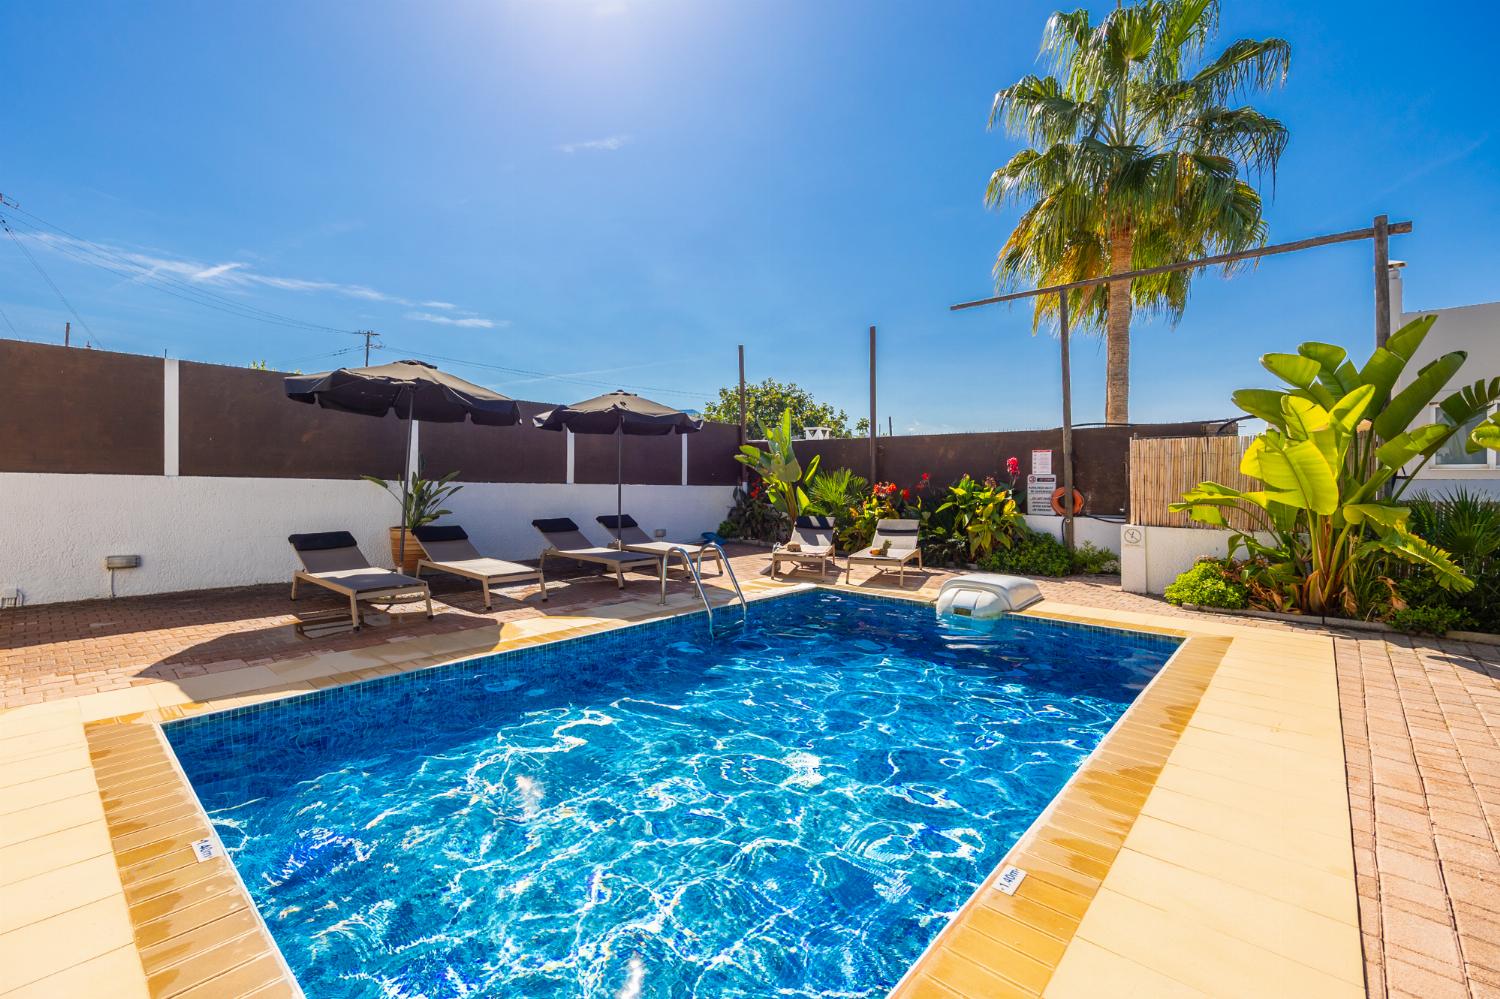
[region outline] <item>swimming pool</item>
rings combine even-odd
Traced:
[[[1012,617],[982,624],[937,619],[929,605],[815,590],[757,602],[743,634],[710,640],[701,613],[168,724],[163,729],[292,970],[309,996],[883,996],[1053,796],[1176,647],[1178,640]]]

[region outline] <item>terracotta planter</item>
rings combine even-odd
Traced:
[[[390,551],[392,562],[397,565],[397,571],[407,575],[414,575],[421,555],[421,550],[414,537],[402,527],[390,527],[389,532]],[[404,552],[404,559],[400,558],[403,534],[405,535]]]

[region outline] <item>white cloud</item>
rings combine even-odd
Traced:
[[[562,152],[572,154],[579,152],[612,151],[618,150],[630,142],[633,137],[621,134],[596,139],[559,145],[557,149]]]
[[[508,326],[509,322],[504,320],[497,321],[477,316],[454,317],[427,312],[414,311],[405,313],[404,318],[423,322],[467,328],[494,328]]]
[[[388,293],[364,285],[263,274],[255,270],[251,264],[241,261],[228,261],[211,264],[84,241],[45,232],[30,232],[18,236],[67,256],[118,272],[129,271],[132,279],[137,281],[162,275],[207,287],[237,290],[264,288],[300,293],[326,293],[362,301],[390,304],[403,307],[457,311],[463,318],[437,315],[429,312],[409,313],[408,318],[457,326],[490,328],[504,324],[481,318],[449,302],[438,300],[419,301]]]

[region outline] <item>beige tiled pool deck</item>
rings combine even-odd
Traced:
[[[1005,861],[1028,872],[1014,896],[985,881],[896,989],[901,996],[1118,995],[1500,995],[1499,857],[1492,837],[1500,815],[1499,751],[1500,666],[1469,647],[1449,650],[1446,672],[1434,673],[1431,655],[1406,643],[1183,613],[1099,582],[1048,583],[1038,615],[1183,636],[1187,641]],[[236,874],[222,856],[199,863],[189,846],[210,830],[153,723],[602,630],[693,609],[693,598],[677,585],[665,610],[638,583],[620,594],[583,582],[546,606],[515,600],[484,616],[457,590],[436,623],[399,616],[396,626],[330,642],[285,641],[287,618],[269,619],[270,596],[232,597],[257,603],[255,613],[228,610],[174,629],[124,600],[105,611],[124,660],[57,609],[31,619],[0,660],[9,708],[0,712],[0,996],[292,996],[296,990]],[[758,574],[764,555],[740,553],[734,563],[752,599],[787,591]],[[31,688],[10,676],[29,648],[46,665]],[[935,573],[907,595],[930,600],[942,576]]]

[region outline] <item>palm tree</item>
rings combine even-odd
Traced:
[[[1244,175],[1272,176],[1288,138],[1284,125],[1248,106],[1230,106],[1246,91],[1266,91],[1285,80],[1291,49],[1285,39],[1237,40],[1209,59],[1203,51],[1217,30],[1219,5],[1215,0],[1145,0],[1116,8],[1095,25],[1086,10],[1054,13],[1044,31],[1042,51],[1052,62],[1053,75],[1029,75],[996,94],[989,120],[1029,143],[991,176],[986,193],[987,206],[1025,202],[1024,212],[1000,252],[994,267],[997,285],[1065,283],[1264,244],[1266,230],[1260,196]],[[1106,421],[1128,423],[1129,345],[1132,304],[1179,319],[1186,305],[1190,272],[1178,271],[1075,292],[1068,304],[1081,325],[1105,330],[1107,349]],[[1054,295],[1036,299],[1034,327],[1057,308]]]

